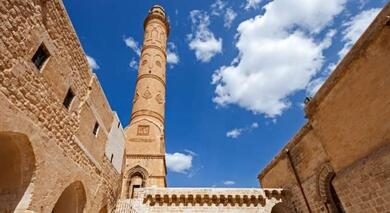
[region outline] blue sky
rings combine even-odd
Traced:
[[[150,7],[155,4],[161,4],[168,14],[171,25],[169,63],[167,69],[166,136],[168,174],[168,186],[185,187],[193,186],[204,187],[258,187],[257,175],[299,129],[305,122],[302,105],[305,97],[313,95],[341,59],[384,5],[386,0],[324,0],[251,0],[231,1],[213,0],[191,1],[182,0],[140,1],[118,0],[114,1],[102,0],[87,0],[79,1],[63,0],[66,8],[92,67],[99,79],[113,110],[117,112],[125,127],[129,122],[137,72],[136,68],[139,57],[137,52],[143,39],[143,21]]]

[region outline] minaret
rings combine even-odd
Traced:
[[[154,186],[159,187],[166,187],[165,143],[164,117],[165,109],[166,77],[166,53],[167,37],[169,33],[169,26],[163,7],[156,5],[150,9],[149,13],[144,22],[144,40],[139,65],[130,124],[125,128],[126,142],[126,151],[123,184],[121,198],[132,198],[134,188]]]

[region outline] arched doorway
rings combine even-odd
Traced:
[[[0,178],[0,212],[13,212],[17,207],[21,201],[32,179],[33,174],[35,170],[35,158],[29,139],[24,134],[5,132],[0,132],[0,169],[1,173]]]
[[[333,185],[333,181],[335,177],[335,173],[333,169],[329,163],[324,164],[324,165],[320,171],[318,178],[318,191],[320,196],[327,211],[328,212],[341,213],[345,212],[342,206],[341,202]]]
[[[126,199],[130,198],[134,198],[134,193],[135,189],[145,187],[147,178],[148,178],[148,174],[147,170],[142,167],[138,165],[131,169],[126,173],[126,177],[127,177],[124,183],[126,187],[125,196]]]
[[[86,197],[85,192],[83,185],[80,181],[76,181],[71,184],[64,190],[59,198],[56,203],[52,211],[54,213],[82,213],[84,209],[86,201]]]

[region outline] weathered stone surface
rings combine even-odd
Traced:
[[[346,212],[382,212],[389,211],[390,201],[389,197],[390,173],[390,150],[389,146],[390,138],[390,71],[390,28],[387,24],[390,13],[390,4],[387,4],[382,11],[334,71],[318,92],[307,105],[305,109],[308,118],[308,122],[265,169],[259,174],[259,179],[263,187],[281,187],[290,191],[291,197],[290,208],[302,212],[308,212],[310,207],[312,212],[336,212],[343,208]],[[298,180],[303,188],[303,194],[299,187]],[[285,151],[289,151],[290,159]],[[294,174],[294,167],[297,175]]]

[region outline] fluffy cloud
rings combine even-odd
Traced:
[[[274,117],[278,116],[291,105],[289,96],[300,90],[305,89],[312,78],[321,68],[323,64],[323,50],[329,47],[334,31],[329,32],[326,37],[318,40],[318,34],[332,21],[334,17],[342,11],[346,0],[329,0],[326,5],[320,0],[298,0],[294,1],[286,0],[275,0],[264,6],[265,13],[243,22],[238,26],[238,41],[236,45],[240,53],[229,66],[222,66],[214,73],[212,83],[216,85],[214,102],[220,105],[236,104],[256,114],[260,113],[268,117]]]
[[[248,10],[252,8],[258,8],[259,5],[262,0],[247,0],[245,7],[246,10]]]
[[[210,17],[205,11],[194,10],[190,12],[192,24],[192,33],[188,34],[189,44],[189,48],[195,51],[195,55],[198,60],[202,62],[208,62],[217,54],[222,52],[222,38],[215,38],[214,34],[210,31],[209,27],[210,23]]]
[[[176,45],[172,42],[168,42],[167,55],[167,62],[169,65],[170,63],[172,67],[174,64],[178,64],[180,60],[179,55],[178,57]]]
[[[169,154],[171,153],[166,153],[166,164],[168,169],[173,172],[181,173],[185,174],[186,173],[191,169],[192,165],[193,156],[190,154],[186,154],[175,152],[177,153]]]
[[[227,180],[222,183],[225,185],[234,185],[235,183],[236,182],[231,180]]]
[[[343,24],[345,28],[346,29],[342,32],[343,36],[343,39],[342,39],[345,43],[343,48],[339,51],[338,55],[339,53],[340,58],[344,57],[346,53],[350,50],[353,45],[358,39],[361,35],[366,29],[373,20],[378,14],[380,12],[380,8],[375,8],[363,11],[349,20],[349,21]]]
[[[95,59],[92,57],[88,55],[86,55],[87,60],[89,65],[91,68],[91,69],[96,70],[100,68]]]
[[[228,8],[225,13],[224,18],[224,27],[229,28],[231,27],[233,20],[237,17],[237,13],[236,12],[231,9],[233,8]]]
[[[218,16],[219,16],[223,15],[224,21],[224,27],[229,28],[231,27],[232,23],[237,16],[237,13],[230,7],[227,8],[227,3],[221,0],[216,0],[211,6],[211,15]]]
[[[231,130],[226,133],[226,137],[229,137],[234,139],[239,137],[242,133],[247,132],[249,132],[253,130],[254,129],[258,128],[259,126],[257,122],[255,122],[250,125],[250,126],[242,128],[236,128]]]
[[[140,44],[136,41],[135,40],[133,37],[129,36],[129,37],[124,39],[124,41],[126,45],[127,46],[133,50],[138,56],[140,56],[140,52],[141,52],[139,45]]]
[[[220,16],[223,12],[227,4],[225,4],[227,3],[221,0],[216,0],[211,6],[211,14],[216,16]]]

